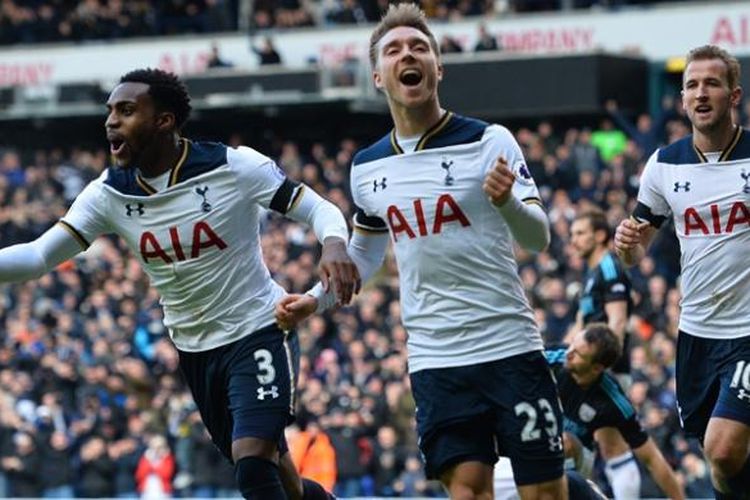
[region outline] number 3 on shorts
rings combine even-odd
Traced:
[[[270,351],[266,349],[259,349],[254,352],[253,357],[257,361],[259,372],[257,376],[258,382],[262,385],[266,385],[272,383],[276,377],[276,372],[273,364],[273,357]]]
[[[526,422],[521,432],[521,438],[522,442],[536,440],[541,438],[541,431],[537,427],[538,410],[530,403],[525,401],[515,405],[514,409],[517,416],[525,416]],[[541,411],[546,422],[544,429],[549,437],[556,437],[558,434],[558,424],[552,407],[548,400],[544,398],[540,398],[537,402],[537,406]]]

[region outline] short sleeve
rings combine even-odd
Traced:
[[[238,181],[238,189],[247,199],[264,207],[285,214],[291,207],[295,201],[295,197],[301,193],[299,184],[289,179],[283,171],[273,160],[250,148],[243,146],[235,149],[228,149],[227,154],[231,169],[236,173]]]
[[[663,193],[663,187],[664,183],[662,176],[663,169],[659,169],[659,164],[657,160],[658,150],[649,159],[646,165],[640,181],[640,186],[637,199],[638,203],[634,211],[633,216],[640,221],[648,221],[655,227],[660,227],[664,220],[671,216],[671,211],[667,201]]]
[[[502,156],[507,162],[509,168],[516,177],[512,190],[513,195],[520,200],[526,202],[541,202],[539,191],[527,165],[522,150],[510,131],[506,128],[499,125],[490,125],[486,131],[488,143],[483,155],[484,169],[485,174],[493,167],[498,157]]]
[[[60,221],[61,225],[75,237],[85,250],[99,236],[109,232],[106,215],[106,204],[104,200],[105,192],[100,178],[90,183],[76,198],[66,214]]]

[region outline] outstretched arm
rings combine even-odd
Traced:
[[[34,241],[22,244],[14,245],[0,250],[0,282],[20,282],[38,278],[59,264],[78,254],[82,249],[78,240],[60,224],[56,224]]]

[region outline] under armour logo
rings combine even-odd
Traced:
[[[203,212],[208,212],[212,209],[212,205],[208,202],[206,198],[206,194],[210,187],[206,186],[202,188],[195,186],[195,192],[204,199],[201,204],[201,208]]]
[[[441,167],[446,171],[444,182],[446,186],[453,186],[455,178],[450,174],[450,168],[453,164],[453,160],[449,161],[443,159],[441,163]]]
[[[743,168],[741,174],[741,176],[745,182],[745,183],[743,187],[743,193],[748,194],[750,194],[750,173],[746,173],[746,172]]]
[[[742,400],[746,400],[750,401],[750,392],[749,392],[744,389],[739,389],[738,398],[738,399]]]
[[[675,182],[673,191],[675,192],[679,192],[680,190],[684,190],[685,192],[689,192],[690,190],[691,183],[689,181],[682,184],[678,183],[680,182]]]
[[[373,181],[373,192],[377,192],[378,188],[382,190],[386,189],[387,185],[386,184],[387,177],[383,177],[381,181],[379,183],[377,179]]]
[[[272,385],[270,389],[266,390],[262,387],[258,387],[257,392],[257,399],[262,401],[266,399],[267,396],[270,396],[273,400],[279,397],[278,387],[276,385]]]
[[[553,437],[549,437],[549,449],[551,452],[562,451],[563,449],[563,440],[562,436],[555,436]]]
[[[130,217],[134,214],[132,213],[136,211],[139,216],[144,215],[145,212],[143,203],[138,203],[136,204],[126,204],[125,206],[126,210],[126,214],[129,218]]]

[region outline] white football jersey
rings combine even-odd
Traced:
[[[272,279],[262,259],[259,235],[259,213],[261,206],[285,213],[297,189],[272,160],[247,147],[235,149],[216,143],[183,142],[182,160],[172,169],[168,188],[158,192],[132,169],[109,169],[84,189],[60,223],[76,236],[85,248],[100,234],[115,233],[122,237],[141,264],[161,296],[166,326],[177,348],[186,351],[204,351],[232,342],[274,322],[274,305],[285,293]]]
[[[408,333],[409,369],[412,373],[423,369],[474,364],[500,359],[542,348],[542,341],[518,274],[510,229],[482,189],[485,176],[499,156],[503,156],[517,176],[512,193],[521,200],[539,203],[539,195],[519,147],[510,132],[503,127],[447,113],[442,120],[421,138],[414,152],[404,153],[393,132],[355,156],[351,173],[352,194],[359,211],[354,219],[357,231],[390,231],[400,277],[400,293],[403,321]]]
[[[706,156],[693,146],[692,135],[654,153],[649,160],[642,176],[635,216],[638,220],[647,220],[658,228],[666,217],[672,217],[681,249],[681,267],[682,308],[679,328],[693,335],[710,338],[735,338],[750,335],[750,267],[747,263],[747,253],[750,246],[750,136],[739,126],[733,140],[721,155],[718,162],[707,162]]]

